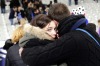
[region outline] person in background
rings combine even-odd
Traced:
[[[25,11],[26,11],[26,10],[28,6],[28,0],[22,0],[22,4]]]
[[[54,3],[58,3],[58,0],[54,0]]]
[[[10,11],[13,10],[14,5],[14,1],[12,0],[10,0],[10,5],[9,3],[10,9]]]
[[[19,0],[11,0],[14,2],[14,6],[18,7],[22,5],[20,3]]]
[[[70,7],[71,5],[71,0],[67,0],[70,1],[68,3]]]
[[[39,1],[39,10],[41,14],[46,14],[45,8],[46,10],[46,4],[43,4],[42,1]]]
[[[50,1],[50,4],[49,2],[48,6],[49,8],[52,4],[52,1]]]
[[[95,34],[95,35],[99,36],[98,32],[96,30],[96,25],[93,23],[88,23],[87,26],[87,28],[92,29],[90,30],[96,31]]]
[[[96,1],[98,4],[98,0],[93,0]]]
[[[23,10],[21,6],[19,6],[17,12],[17,16],[18,22],[20,25],[20,20],[24,18],[26,18],[26,14],[24,10]]]
[[[40,13],[39,9],[35,8],[37,9],[34,8],[33,10],[34,12],[32,16],[33,17],[40,14]]]
[[[74,0],[76,6],[77,4],[78,6],[78,0]]]
[[[99,37],[100,35],[100,18],[98,21],[98,27],[99,25],[98,31]]]
[[[7,39],[5,42],[5,46],[4,44],[3,49],[5,49],[7,51],[10,47],[14,45],[14,42],[13,44],[11,39]]]
[[[26,10],[26,17],[29,23],[30,23],[30,22],[34,16],[34,12],[32,2],[30,2],[29,1],[28,6]]]
[[[7,11],[5,9],[6,5],[5,0],[1,0],[1,13],[5,13]]]
[[[45,9],[45,14],[48,15],[48,13],[49,7],[47,5]]]
[[[10,12],[9,17],[9,18],[11,25],[14,25],[14,23],[13,19],[15,18],[15,14],[17,11],[17,7],[13,7]]]
[[[34,5],[38,10],[40,6],[40,2],[37,0],[34,1]]]
[[[20,48],[18,44],[20,38],[22,38],[24,34],[23,26],[20,26],[16,28],[12,35],[11,42],[12,40],[13,46],[10,47],[7,52],[6,58],[6,62],[5,66],[26,66],[26,64],[24,63],[19,55],[19,48]]]
[[[88,23],[87,26],[88,27],[93,30],[96,31],[96,25],[93,23]]]

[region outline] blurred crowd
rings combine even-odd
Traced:
[[[28,21],[28,22],[32,21],[30,20],[36,16],[36,15],[41,14],[47,14],[48,12],[49,7],[52,5],[52,1],[51,0],[49,4],[43,4],[41,0],[11,0],[9,6],[10,6],[10,10],[9,19],[11,23],[11,25],[14,25],[14,18],[17,18],[19,25],[22,18],[23,19],[24,19]],[[5,13],[7,11],[5,9],[6,5],[5,0],[1,0],[2,4],[3,5],[1,9],[1,13]]]

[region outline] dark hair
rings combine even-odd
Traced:
[[[89,28],[96,31],[96,25],[93,23],[88,23],[87,26]]]
[[[40,27],[40,28],[44,28],[47,24],[51,22],[51,20],[48,16],[43,14],[38,14],[40,15],[35,16],[34,20],[33,18],[30,24],[33,26]]]
[[[67,17],[70,16],[70,12],[68,8],[65,4],[60,3],[56,3],[52,5],[51,5],[48,11],[48,16],[53,19],[58,21],[58,22]]]
[[[100,19],[99,18],[98,23],[100,23]]]
[[[50,1],[50,4],[52,4],[52,1]]]
[[[7,50],[12,46],[15,44],[11,42],[13,41],[11,39],[7,39],[5,42],[5,46],[4,44],[3,49]]]

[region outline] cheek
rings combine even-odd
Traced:
[[[53,34],[49,31],[45,31],[47,32],[47,34],[51,35]]]
[[[48,35],[53,37],[54,36],[52,32],[48,31],[47,32]]]

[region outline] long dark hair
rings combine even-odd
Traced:
[[[42,14],[38,14],[40,15],[35,16],[35,18],[31,20],[31,23],[29,23],[33,26],[40,27],[40,28],[44,28],[47,24],[51,22],[52,18],[51,20],[47,15]]]

